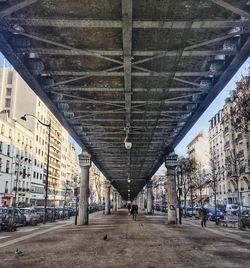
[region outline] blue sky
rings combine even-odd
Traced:
[[[197,134],[202,130],[207,131],[209,126],[209,120],[222,108],[224,104],[224,100],[229,96],[229,92],[234,89],[235,89],[235,82],[240,79],[242,75],[246,75],[247,71],[250,66],[250,57],[246,61],[232,78],[229,82],[221,92],[211,104],[192,128],[190,130],[183,139],[177,146],[174,151],[179,155],[185,155],[187,151],[187,145],[194,137]],[[0,66],[4,65],[4,58],[2,54],[0,52]],[[80,153],[81,151],[80,147],[76,144],[77,148],[77,152]],[[5,63],[6,66],[10,66],[8,62],[6,60]],[[73,141],[73,138],[69,140]]]

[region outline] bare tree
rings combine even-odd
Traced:
[[[244,132],[248,132],[249,130],[250,114],[250,76],[248,75],[243,77],[237,82],[236,83],[236,90],[232,92],[232,100],[233,104],[231,108],[232,124],[235,130]],[[250,70],[249,73],[250,74]]]
[[[179,176],[180,186],[181,187],[184,200],[185,215],[186,213],[187,201],[187,197],[190,191],[191,193],[191,201],[193,205],[193,202],[193,179],[192,174],[193,174],[195,167],[195,161],[191,159],[187,158],[180,158],[178,162],[178,169],[177,176]]]

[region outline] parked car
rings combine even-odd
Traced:
[[[36,224],[41,222],[41,220],[40,215],[34,210],[36,209],[30,208],[20,208],[21,213],[26,217],[26,223],[32,225],[38,225]]]
[[[229,213],[236,214],[238,212],[239,208],[240,207],[236,204],[227,204],[226,207],[226,212]]]
[[[241,224],[243,228],[250,227],[250,210],[246,210],[242,212],[241,219]]]
[[[40,222],[43,222],[44,212],[44,207],[34,207],[35,212],[39,215],[40,218],[39,219]]]
[[[224,219],[224,214],[221,210],[217,208],[216,211],[216,216],[215,213],[215,207],[210,207],[205,209],[207,209],[207,214],[208,220],[213,221],[221,219]]]
[[[16,226],[22,226],[26,225],[26,217],[21,213],[20,209],[16,208],[2,207],[1,209],[0,207],[0,211],[1,225],[2,229],[6,229],[13,225]],[[13,208],[14,210],[14,215],[13,212]],[[12,223],[12,219],[13,217],[13,221]]]
[[[193,207],[187,207],[186,210],[186,216],[193,217],[191,216],[195,216],[196,210],[196,208],[195,207],[191,208]]]

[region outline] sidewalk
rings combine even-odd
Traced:
[[[127,210],[124,209],[110,215],[105,215],[98,213],[91,215],[89,226],[76,226],[72,223],[67,224],[56,229],[10,245],[0,248],[0,267],[65,267],[69,268],[74,267],[144,267],[142,268],[175,267],[249,267],[249,259],[250,253],[248,241],[250,241],[250,234],[244,232],[236,237],[229,233],[225,236],[223,230],[211,228],[204,229],[191,221],[180,225],[170,226],[166,224],[166,214],[160,213],[156,213],[153,215],[145,215],[140,212],[138,216],[138,221],[132,221],[132,217],[127,215]],[[15,258],[14,251],[16,247],[24,252],[24,256]],[[103,238],[107,233],[108,240],[104,241]],[[244,239],[240,240],[241,235],[244,235]],[[220,233],[212,232],[215,230]]]

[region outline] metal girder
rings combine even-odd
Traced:
[[[60,19],[38,18],[11,18],[8,20],[12,23],[23,25],[34,26],[61,27],[60,28],[74,27],[77,28],[123,28],[123,20],[106,20],[88,19],[84,19],[80,20],[76,19],[72,20],[68,19]],[[189,27],[192,29],[205,29],[212,28],[210,29],[219,28],[229,28],[237,26],[241,26],[245,23],[240,20],[194,20],[190,27],[190,21],[182,21],[164,20],[159,21],[147,20],[135,20],[131,23],[131,27],[136,28],[140,28],[147,29],[145,28],[169,29],[184,29]],[[221,2],[223,1],[218,1],[214,0],[214,2]],[[245,13],[243,17],[247,16]],[[234,8],[234,13],[235,12],[236,8]]]
[[[7,8],[4,10],[0,12],[0,17],[5,17],[11,15],[11,14],[16,12],[35,3],[39,1],[40,0],[27,0],[23,1],[8,8]]]
[[[119,88],[99,87],[76,87],[71,86],[67,87],[54,88],[51,90],[47,90],[48,92],[52,91],[56,92],[58,91],[59,92],[70,91],[68,92],[74,91],[79,92],[77,91],[84,92],[124,92],[124,88]],[[132,92],[143,92],[152,93],[150,92],[156,93],[175,92],[186,92],[191,91],[202,92],[206,90],[205,88],[191,87],[185,87],[181,88],[132,88]]]
[[[85,114],[93,114],[91,115],[98,114],[122,114],[125,112],[123,111],[113,110],[109,111],[105,110],[98,110],[92,111],[88,109],[84,110],[83,109],[81,110],[74,110],[74,113]],[[164,114],[176,114],[189,113],[189,111],[185,111],[185,110],[180,109],[178,110],[162,110],[161,112]],[[143,113],[147,112],[147,114],[159,114],[159,111],[157,110],[151,110],[147,111],[143,110],[136,110],[131,112],[134,114],[145,114]]]
[[[163,103],[160,101],[154,101],[138,100],[134,100],[133,99],[132,104],[156,104]],[[197,103],[197,102],[185,100],[181,101],[177,101],[165,100],[164,103],[167,104],[182,104],[193,103]],[[86,100],[65,100],[67,99],[63,100],[57,101],[57,103],[90,103],[90,101]],[[113,100],[106,100],[110,105],[115,104],[125,104],[125,101]],[[104,102],[103,104],[105,104]]]
[[[96,72],[92,71],[63,71],[51,71],[48,73],[44,73],[45,75],[62,76],[125,76],[126,78],[127,73],[127,69],[123,72],[118,72],[100,71]],[[175,77],[186,76],[190,77],[197,76],[208,77],[212,75],[213,75],[217,76],[221,74],[221,72],[213,73],[215,72],[206,71],[204,72],[175,72]],[[130,73],[130,78],[131,80],[131,75],[134,76],[168,76],[172,75],[172,73],[166,72],[160,72],[148,70],[144,72],[134,72]],[[131,87],[131,81],[130,83],[130,89]],[[129,63],[124,63],[125,65]],[[134,68],[138,68],[136,67],[134,66]],[[128,91],[131,92],[131,91],[132,90]]]
[[[89,56],[90,52],[101,55],[106,56],[123,56],[123,51],[121,50],[82,50],[76,51],[78,50],[60,49],[49,49],[44,48],[40,47],[42,48],[19,48],[17,49],[17,53],[35,53],[39,55],[51,55],[74,56]],[[222,55],[220,54],[227,55],[234,55],[238,52],[237,51],[223,50],[202,50],[198,51],[194,50],[195,51],[184,51],[182,55],[184,57],[204,56],[205,57],[209,56]],[[132,51],[132,56],[144,57],[155,56],[165,54],[165,57],[175,57],[178,55],[178,51]]]
[[[244,18],[250,19],[250,14],[245,11],[234,6],[222,0],[210,0],[214,3],[234,13]]]

